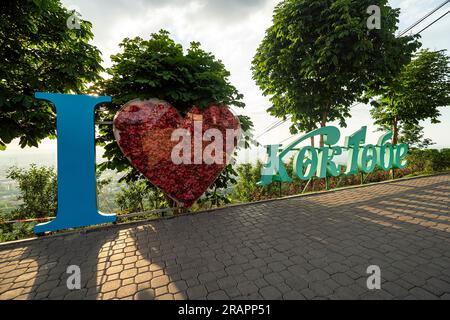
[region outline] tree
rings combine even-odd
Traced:
[[[164,203],[164,198],[162,194],[149,187],[145,180],[137,180],[128,182],[125,186],[120,189],[120,192],[115,195],[115,201],[122,211],[125,211],[131,213],[138,212],[142,212],[154,209],[159,209]]]
[[[397,143],[399,137],[399,133],[402,129],[408,131],[417,130],[420,120],[431,119],[431,123],[439,123],[439,119],[440,113],[439,108],[450,105],[450,58],[446,55],[445,50],[437,51],[421,50],[409,64],[405,66],[396,78],[385,86],[377,90],[368,93],[368,96],[374,97],[374,101],[370,102],[373,106],[371,113],[376,125],[382,130],[389,129],[393,131],[393,144]]]
[[[13,139],[19,138],[21,147],[30,146],[37,147],[39,142],[46,137],[54,137],[56,128],[55,117],[51,104],[43,102],[37,102],[34,98],[34,92],[39,91],[70,93],[81,93],[85,91],[87,83],[95,81],[102,69],[101,64],[100,52],[95,46],[88,44],[93,36],[91,30],[92,26],[88,21],[80,20],[80,29],[69,29],[67,25],[68,18],[74,13],[70,12],[62,6],[59,0],[11,0],[0,3],[0,149],[4,149]]]
[[[396,37],[399,10],[389,7],[386,0],[284,0],[274,10],[273,24],[268,30],[254,57],[252,65],[253,77],[265,96],[270,96],[271,106],[268,110],[273,116],[282,117],[292,114],[293,130],[308,131],[325,125],[330,121],[339,121],[341,126],[345,126],[345,118],[350,116],[350,107],[355,101],[362,100],[362,93],[371,88],[377,88],[397,74],[405,64],[409,62],[412,54],[419,45],[415,36]],[[372,5],[378,5],[381,10],[382,25],[380,29],[369,30],[367,26],[368,15],[367,8]]]
[[[124,52],[112,56],[113,66],[107,70],[111,78],[100,81],[97,85],[97,90],[99,94],[112,96],[112,103],[98,110],[98,118],[103,121],[111,121],[121,106],[132,99],[139,98],[143,99],[156,98],[170,102],[183,116],[194,106],[203,109],[213,102],[221,103],[229,106],[244,107],[243,97],[228,80],[230,75],[221,61],[216,59],[212,54],[202,50],[199,42],[191,42],[190,46],[184,53],[182,45],[176,43],[165,29],[151,35],[149,40],[145,40],[139,37],[133,39],[125,38],[120,45]],[[131,167],[128,161],[123,155],[116,142],[110,125],[101,125],[98,143],[104,147],[105,151],[104,156],[109,160],[99,165],[99,170],[109,169],[127,172],[123,180],[130,181],[137,180],[143,177],[139,172]],[[217,188],[225,188],[234,172],[232,166],[228,165],[211,189],[216,191],[207,193],[220,200],[221,195],[217,192]],[[253,125],[248,117],[240,116],[241,127],[245,131],[251,129]]]
[[[18,208],[11,213],[11,218],[15,219],[32,218],[39,218],[53,216],[56,214],[57,204],[57,182],[56,173],[53,168],[44,166],[40,167],[33,164],[28,169],[24,169],[16,167],[11,167],[7,173],[7,178],[14,180],[18,185],[19,191],[20,191],[18,199],[22,202]]]
[[[250,163],[245,163],[238,166],[236,170],[238,174],[237,182],[233,190],[233,195],[238,201],[247,202],[251,202],[257,200],[259,200],[256,195],[261,193],[261,190],[266,187],[258,186],[257,183],[261,178],[261,174],[262,162],[258,161],[255,166]]]
[[[419,125],[408,123],[403,126],[398,139],[400,143],[406,143],[410,148],[414,148],[425,149],[434,144],[436,144],[429,138],[424,138],[423,131],[424,127]]]

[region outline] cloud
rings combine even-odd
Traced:
[[[201,14],[206,18],[213,18],[222,20],[225,19],[233,19],[242,18],[252,12],[257,10],[265,5],[270,0],[196,0],[192,1],[180,0],[170,0],[166,1],[154,0],[141,0],[137,2],[141,5],[145,5],[154,8],[179,8],[191,3],[195,3],[202,8]]]
[[[270,1],[266,0],[229,0],[225,1],[221,0],[205,0],[205,7],[204,5],[205,14],[210,14],[219,17],[223,19],[235,19],[242,18],[247,15],[262,8]]]
[[[222,21],[235,21],[238,19],[242,19],[265,6],[267,3],[274,2],[270,0],[225,0],[167,0],[163,1],[159,0],[137,0],[133,1],[119,0],[112,1],[104,0],[93,1],[89,0],[62,0],[67,7],[74,6],[81,9],[83,14],[93,13],[98,16],[102,16],[111,21],[115,21],[126,16],[130,17],[139,16],[143,13],[151,11],[160,12],[160,9],[170,9],[171,13],[176,14],[177,11],[182,10],[187,7],[197,7],[200,9],[198,13],[195,17],[196,20],[200,19]]]
[[[264,111],[270,106],[268,99],[262,96],[261,92],[252,79],[250,68],[252,58],[267,29],[272,22],[272,12],[279,0],[138,0],[130,2],[126,0],[62,0],[65,5],[75,4],[80,8],[83,18],[93,23],[95,37],[94,42],[104,54],[105,66],[110,66],[109,55],[119,52],[118,45],[123,38],[139,36],[146,38],[152,33],[162,29],[170,31],[173,38],[185,47],[192,41],[199,41],[204,49],[213,53],[217,58],[222,60],[231,74],[231,81],[245,97],[246,108],[237,112],[251,116],[254,122],[257,135],[276,120]],[[401,9],[399,29],[403,30],[440,4],[443,0],[391,0],[390,5]],[[434,50],[450,48],[450,38],[445,36],[450,26],[450,16],[447,16],[422,34],[423,45]],[[368,107],[361,106],[352,111],[353,117],[348,120],[347,133],[352,133],[362,125],[369,125],[369,140],[379,136],[372,133],[373,129]],[[450,145],[450,137],[439,135],[438,127],[442,133],[443,127],[450,122],[450,112],[443,112],[442,125],[425,124],[425,135],[431,137],[441,146]],[[260,138],[262,144],[279,142],[289,136],[287,123]],[[445,7],[412,31],[417,32],[449,8]]]

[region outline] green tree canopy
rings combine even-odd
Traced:
[[[383,130],[389,129],[393,131],[393,143],[397,143],[399,133],[403,129],[410,135],[412,130],[416,130],[420,120],[430,119],[432,123],[439,123],[440,112],[438,108],[450,105],[450,59],[446,54],[445,50],[437,51],[421,50],[410,63],[406,65],[395,79],[387,85],[377,90],[367,93],[376,99],[371,103],[374,107],[371,111],[372,116],[375,120],[375,124]]]
[[[99,110],[98,115],[102,121],[112,121],[115,114],[124,103],[136,98],[146,99],[157,98],[169,102],[184,116],[194,105],[202,109],[215,101],[229,106],[244,107],[242,100],[243,96],[229,81],[230,74],[225,68],[224,64],[210,53],[204,51],[198,42],[192,42],[185,52],[182,45],[175,42],[166,30],[162,30],[158,33],[153,33],[147,41],[138,37],[133,39],[125,38],[120,45],[123,52],[112,56],[113,66],[107,70],[110,77],[99,82],[97,86],[99,94],[112,96],[112,103]],[[110,125],[101,125],[98,143],[104,147],[105,151],[104,156],[109,160],[99,165],[100,170],[110,169],[127,172],[125,180],[135,180],[141,177],[140,173],[131,167],[128,161],[123,155],[116,142]],[[226,188],[234,172],[230,164],[211,189]],[[243,130],[249,130],[252,126],[250,119],[244,116],[239,116]],[[215,194],[216,198],[220,196],[219,192]]]
[[[292,115],[293,128],[303,131],[315,129],[318,125],[325,126],[328,121],[339,121],[341,126],[345,126],[345,118],[350,116],[349,110],[351,105],[361,97],[363,93],[370,88],[377,88],[388,81],[400,71],[402,66],[409,62],[412,54],[419,45],[416,37],[410,36],[398,38],[394,35],[397,29],[399,10],[390,8],[385,0],[284,0],[274,9],[273,24],[266,32],[265,37],[257,50],[252,67],[254,79],[265,95],[270,97],[272,105],[268,110],[273,116],[280,117]],[[367,26],[368,15],[367,8],[372,5],[378,5],[381,10],[381,29],[369,30]]]
[[[400,132],[398,140],[402,143],[406,143],[410,148],[414,148],[425,149],[434,144],[436,144],[429,138],[424,138],[424,134],[423,131],[424,127],[416,124],[408,123],[403,125]]]
[[[22,202],[16,210],[11,213],[11,218],[15,219],[34,218],[39,218],[53,216],[56,214],[57,204],[57,179],[55,170],[51,167],[39,167],[33,164],[28,169],[24,169],[16,167],[11,167],[7,173],[7,178],[14,180],[18,184],[19,192],[18,200]]]
[[[58,0],[10,0],[1,2],[0,9],[0,149],[2,149],[15,138],[20,138],[20,146],[37,146],[41,139],[55,135],[55,114],[50,104],[43,102],[37,102],[34,98],[34,92],[39,91],[70,93],[82,93],[86,88],[87,83],[95,81],[102,69],[100,64],[101,60],[99,49],[89,43],[93,36],[90,22],[80,20],[80,29],[68,29],[67,20],[73,13],[64,8]]]

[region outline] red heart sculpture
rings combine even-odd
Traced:
[[[184,119],[175,108],[165,101],[151,99],[146,101],[138,100],[133,100],[124,105],[115,116],[113,123],[115,139],[123,153],[133,166],[148,178],[150,182],[184,207],[190,207],[213,183],[227,164],[236,145],[240,134],[240,122],[226,106],[212,104],[202,112],[194,106]]]

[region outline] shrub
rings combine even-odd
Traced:
[[[0,224],[0,242],[11,241],[32,237],[34,233],[33,234],[33,229],[36,223],[32,222],[26,223],[3,224]]]
[[[280,186],[277,181],[267,186],[261,187],[256,184],[260,179],[260,175],[262,163],[258,161],[256,165],[248,164],[241,164],[237,169],[238,174],[237,181],[232,194],[235,200],[243,202],[250,202],[265,199],[276,198],[282,196],[301,194],[306,185],[306,192],[326,190],[325,179],[314,178],[307,186],[307,181],[300,180],[292,171],[293,160],[292,157],[286,167],[289,176],[293,179],[293,183],[284,183]],[[442,172],[450,169],[450,149],[442,149],[441,151],[434,149],[412,149],[407,157],[408,165],[405,169],[395,169],[395,178],[399,178],[413,174],[436,172]],[[361,175],[356,175],[346,176],[344,175],[340,177],[329,177],[328,181],[329,189],[341,187],[361,184]],[[363,176],[364,183],[370,183],[383,181],[391,179],[392,175],[392,171],[384,171],[378,168],[371,173]]]
[[[18,200],[22,202],[19,207],[12,211],[11,216],[15,219],[48,217],[56,215],[57,203],[57,179],[55,170],[51,167],[39,167],[33,164],[27,169],[12,167],[8,170],[7,177],[17,182],[19,190]]]
[[[167,200],[165,196],[158,190],[149,186],[148,182],[145,180],[139,180],[127,182],[125,186],[121,188],[120,192],[115,195],[115,199],[116,203],[120,208],[122,212],[130,213],[137,212],[142,212],[160,208],[167,207]]]
[[[414,172],[437,172],[446,170],[450,168],[450,149],[443,149],[440,151],[436,149],[425,149],[421,150],[419,149],[411,150],[406,159],[409,161],[408,167]]]

